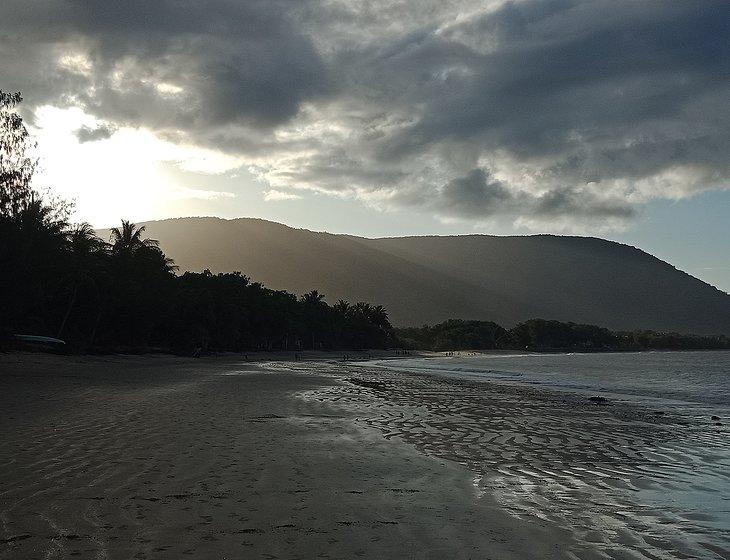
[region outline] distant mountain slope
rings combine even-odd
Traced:
[[[146,223],[149,236],[159,239],[164,250],[184,270],[198,271],[209,267],[213,272],[239,270],[270,287],[300,293],[315,289],[325,293],[331,304],[338,299],[371,301],[385,305],[396,325],[418,325],[451,318],[490,319],[508,326],[525,319],[537,317],[596,324],[614,329],[640,328],[709,334],[730,334],[730,296],[636,248],[595,238],[540,235],[503,237],[481,235],[412,237],[371,239],[306,231],[259,219],[183,218]]]

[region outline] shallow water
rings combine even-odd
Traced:
[[[730,352],[652,352],[619,354],[483,355],[371,362],[367,365],[394,372],[402,371],[432,375],[472,383],[480,380],[503,385],[549,389],[559,400],[561,394],[585,395],[567,398],[576,414],[567,414],[550,405],[535,411],[541,421],[522,421],[519,413],[509,412],[503,416],[510,420],[501,424],[493,417],[487,423],[476,413],[448,430],[466,429],[470,444],[460,449],[461,457],[478,471],[474,485],[491,493],[514,515],[546,517],[564,526],[573,524],[581,541],[592,542],[610,558],[730,558],[730,442],[727,426],[730,421]],[[609,399],[605,418],[588,417],[579,408],[589,395],[600,395]],[[444,417],[456,411],[465,397],[454,398],[438,396]]]
[[[399,370],[442,375],[464,379],[480,379],[536,385],[557,389],[615,395],[636,400],[660,400],[711,407],[730,408],[730,351],[701,351],[695,352],[659,352],[567,354],[458,355],[453,357],[419,358],[391,361],[381,360],[370,363]]]

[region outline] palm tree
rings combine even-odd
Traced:
[[[388,314],[385,308],[381,304],[374,307],[370,307],[369,312],[369,318],[371,322],[380,328],[384,330],[388,330],[391,326],[389,322]]]
[[[110,290],[114,293],[112,315],[116,314],[118,318],[113,327],[117,339],[131,344],[147,344],[156,326],[162,319],[160,315],[165,305],[165,298],[171,294],[172,273],[176,268],[172,260],[166,257],[156,240],[143,238],[145,228],[126,220],[122,220],[121,227],[111,229],[111,257],[109,261]]]
[[[301,296],[301,300],[304,305],[305,315],[305,320],[311,332],[312,350],[316,349],[315,332],[323,327],[324,319],[324,312],[327,308],[327,304],[323,301],[325,296],[316,290],[313,290]]]
[[[83,282],[89,283],[95,291],[97,300],[100,299],[98,287],[93,275],[94,269],[98,267],[100,260],[106,252],[108,245],[98,237],[90,224],[86,223],[80,223],[67,234],[67,250],[68,256],[71,261],[71,273],[72,289],[67,308],[56,336],[61,337],[70,315],[76,302],[79,288]]]
[[[59,216],[57,212],[50,206],[44,203],[41,198],[31,194],[27,203],[12,218],[21,230],[24,236],[32,241],[42,237],[59,239],[68,225],[64,216]]]
[[[324,299],[325,295],[320,293],[316,290],[312,290],[302,296],[302,301],[306,304],[314,305],[318,305],[324,303]]]
[[[151,238],[143,238],[142,235],[146,230],[146,226],[139,226],[127,220],[122,220],[122,224],[121,228],[112,228],[110,233],[111,249],[113,254],[130,256],[142,254],[150,259],[158,265],[166,272],[170,273],[178,270],[178,267],[171,258],[165,256],[163,252],[159,247],[159,241]]]
[[[347,300],[339,299],[333,307],[335,310],[343,316],[347,315],[351,307],[350,303]]]
[[[30,313],[29,309],[36,308],[35,314],[42,314],[48,288],[63,268],[59,253],[64,241],[64,231],[67,225],[65,220],[39,198],[31,196],[29,200],[12,215],[4,217],[5,229],[8,236],[0,239],[0,245],[3,245],[0,255],[3,259],[12,257],[13,266],[7,267],[3,309],[0,313],[12,317],[22,318]]]
[[[122,220],[122,228],[112,228],[110,238],[112,245],[112,250],[117,253],[135,253],[141,249],[154,247],[158,248],[160,243],[156,240],[147,238],[143,239],[142,234],[146,231],[146,226],[139,226],[126,220]]]
[[[363,302],[357,302],[353,307],[352,305],[352,310],[354,314],[362,317],[369,320],[371,312],[371,307],[369,303]]]

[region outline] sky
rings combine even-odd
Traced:
[[[35,183],[76,202],[75,218],[103,228],[123,218],[139,221],[181,216],[260,217],[310,229],[370,236],[476,233],[504,235],[542,233],[593,235],[635,245],[724,290],[730,291],[730,9],[728,1],[518,0],[298,0],[157,0],[3,0],[0,11],[0,90],[23,92],[22,113],[36,138],[41,168]]]

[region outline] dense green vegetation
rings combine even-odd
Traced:
[[[452,320],[429,326],[396,329],[395,333],[401,345],[412,349],[441,351],[491,349],[525,349],[533,351],[607,351],[661,349],[689,350],[694,349],[730,349],[730,339],[726,336],[702,336],[648,331],[616,332],[596,326],[537,319],[533,319],[521,323],[508,330],[493,322]]]
[[[299,298],[287,292],[271,290],[239,273],[213,274],[208,271],[175,275],[176,267],[153,240],[144,238],[144,229],[126,221],[112,231],[110,241],[100,239],[89,224],[69,224],[69,206],[41,195],[30,188],[36,162],[30,155],[33,145],[25,126],[13,108],[21,101],[20,95],[0,92],[0,283],[0,333],[7,342],[11,333],[51,336],[66,340],[72,348],[122,350],[158,347],[188,352],[197,347],[219,350],[278,349],[379,348],[393,345],[393,332],[386,312],[381,306],[341,301],[330,307],[315,290]]]

